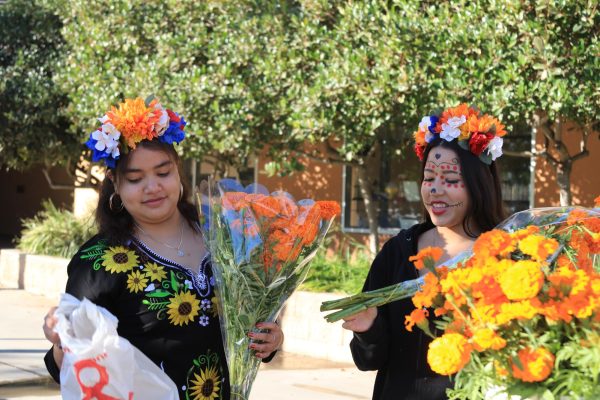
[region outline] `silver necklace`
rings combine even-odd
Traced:
[[[165,242],[158,240],[146,232],[141,226],[136,223],[134,223],[137,229],[146,236],[152,240],[166,247],[177,251],[177,255],[180,257],[184,257],[185,253],[182,248],[183,238],[183,222],[181,225],[179,244],[176,246],[171,245]]]

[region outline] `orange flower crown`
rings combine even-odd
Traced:
[[[422,118],[418,129],[413,135],[415,142],[414,151],[422,162],[426,145],[439,137],[449,142],[456,140],[461,147],[472,152],[488,165],[502,154],[503,136],[506,135],[505,126],[497,119],[487,114],[482,114],[475,108],[463,103],[456,107],[450,108],[442,112],[441,116],[432,115]]]
[[[98,119],[102,123],[101,127],[91,133],[86,146],[92,150],[92,162],[104,161],[108,168],[114,168],[121,153],[135,148],[136,144],[144,140],[151,140],[156,139],[167,144],[180,143],[185,137],[184,130],[186,123],[183,117],[169,109],[165,109],[153,95],[144,100],[140,97],[133,99],[126,99],[116,107],[112,107],[104,116]]]

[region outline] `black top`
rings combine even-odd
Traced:
[[[118,334],[127,339],[167,373],[177,386],[180,399],[209,398],[213,400],[229,399],[228,371],[224,354],[214,291],[214,285],[209,256],[202,260],[198,274],[172,261],[163,258],[151,251],[147,246],[133,238],[123,246],[109,246],[102,236],[96,236],[81,247],[68,266],[68,278],[66,292],[80,299],[85,297],[94,303],[107,309],[119,319]],[[60,373],[53,358],[51,350],[45,356],[46,365],[53,378],[58,382]]]
[[[354,361],[360,370],[378,370],[373,395],[373,400],[392,400],[407,399],[430,400],[446,399],[445,390],[450,384],[448,379],[431,371],[427,362],[427,349],[431,339],[416,327],[409,333],[405,328],[405,316],[409,315],[415,308],[410,298],[379,307],[377,316],[371,328],[363,333],[355,333],[350,345]],[[396,236],[386,242],[372,264],[362,291],[370,291],[401,282],[418,278],[418,273],[413,263],[407,259],[418,252],[418,239],[421,234],[434,227],[431,223],[413,225],[410,229],[403,230]]]

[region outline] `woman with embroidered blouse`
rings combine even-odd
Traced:
[[[104,161],[108,168],[100,193],[96,216],[99,233],[82,246],[69,264],[66,292],[81,299],[85,297],[94,303],[107,309],[119,319],[118,333],[138,348],[162,369],[175,382],[181,399],[230,399],[228,375],[218,317],[210,258],[200,233],[196,209],[188,200],[188,190],[182,178],[180,158],[172,145],[184,139],[185,120],[178,114],[161,106],[156,99],[143,100],[139,98],[126,100],[100,119],[102,126],[91,134],[87,146],[92,150],[92,161]],[[264,333],[254,333],[251,346],[258,358],[269,361],[283,342],[283,333],[276,323],[257,324]],[[50,374],[58,381],[63,354],[58,336],[52,329],[56,322],[52,308],[45,320],[44,331],[53,346],[44,359]]]

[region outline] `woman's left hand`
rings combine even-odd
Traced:
[[[266,331],[262,333],[256,332],[249,332],[248,336],[252,341],[248,348],[255,350],[255,357],[262,359],[267,357],[280,348],[284,339],[284,334],[278,324],[270,322],[262,322],[255,325],[257,328]]]

